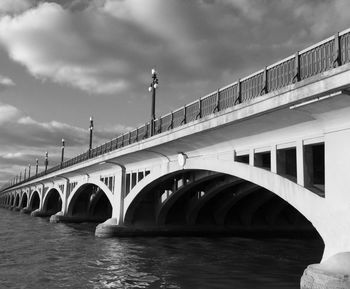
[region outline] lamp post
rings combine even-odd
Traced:
[[[28,178],[30,178],[31,172],[31,164],[29,164],[28,167]]]
[[[19,182],[21,182],[22,177],[22,173],[20,172],[19,178]]]
[[[65,141],[62,137],[62,141],[61,154],[61,167],[62,167],[64,159],[64,153],[65,145]]]
[[[46,175],[48,164],[48,152],[45,152],[45,173]]]
[[[24,179],[22,180],[26,180],[26,167],[24,170]]]
[[[38,157],[36,160],[36,177],[38,173]]]
[[[154,134],[154,130],[155,112],[155,104],[156,90],[158,86],[159,81],[157,75],[157,73],[155,69],[152,69],[151,74],[152,72],[152,81],[149,87],[149,92],[153,93],[152,94],[152,98],[151,117],[151,136],[155,135]]]
[[[89,157],[91,156],[92,146],[92,137],[94,125],[93,124],[93,118],[94,117],[90,116],[90,126],[89,128],[90,132],[89,147]]]

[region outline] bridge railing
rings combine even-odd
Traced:
[[[241,103],[247,102],[257,97],[319,74],[332,68],[350,62],[350,28],[296,53],[295,54],[250,75],[207,95],[176,110],[154,120],[154,129],[153,136],[170,130],[190,122],[203,118]],[[117,137],[108,142],[103,144],[51,168],[45,172],[33,176],[15,185],[26,182],[63,168],[69,167],[76,164],[101,155],[114,150],[124,147],[152,136],[150,123],[146,123],[140,127]],[[7,186],[7,188],[14,186],[14,184]]]

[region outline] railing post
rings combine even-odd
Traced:
[[[182,120],[180,125],[186,124],[186,111],[187,113],[186,104],[183,108],[183,120]]]
[[[173,112],[171,112],[171,122],[168,128],[168,130],[173,128],[174,118]]]
[[[333,67],[336,67],[341,65],[341,56],[340,45],[340,41],[339,32],[337,32],[334,36],[334,40],[333,57]]]
[[[48,166],[48,152],[46,152],[45,155],[45,174],[46,174]]]
[[[263,87],[261,91],[260,90],[260,95],[266,94],[268,92],[267,87],[267,67],[265,67],[263,73]]]
[[[203,99],[199,98],[198,103],[199,110],[197,116],[196,114],[196,119],[198,119],[199,117],[199,120],[202,116],[202,100]]]
[[[298,50],[295,54],[294,67],[294,75],[292,80],[292,84],[293,83],[300,81],[300,61],[299,52]]]
[[[159,124],[158,133],[161,133],[162,131],[162,117],[159,117]]]
[[[234,105],[242,103],[242,97],[241,82],[239,78],[237,81],[237,97],[235,101],[234,100]]]
[[[37,176],[38,172],[38,159],[36,159],[36,171],[35,175]]]
[[[213,113],[221,111],[220,110],[220,91],[221,90],[217,89],[216,97],[216,101],[215,106],[213,112]]]

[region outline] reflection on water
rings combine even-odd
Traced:
[[[50,224],[46,219],[34,218],[14,212],[0,209],[0,238],[0,288],[152,288],[234,288],[238,289],[253,288],[298,288],[301,275],[307,264],[318,262],[321,257],[323,246],[319,240],[257,239],[233,238],[213,238],[165,237],[100,239],[95,238],[91,226],[86,224],[71,226],[60,224]]]

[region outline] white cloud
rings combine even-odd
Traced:
[[[15,84],[13,80],[7,77],[1,76],[0,74],[0,89],[1,87],[4,88],[14,86]]]
[[[13,106],[6,104],[1,104],[0,102],[0,125],[2,125],[5,123],[7,123],[13,121],[18,118],[21,114],[21,113],[18,109]]]
[[[15,159],[13,158],[17,159],[22,158],[24,154],[22,152],[18,152],[12,153],[14,152],[10,152],[5,154],[4,155],[3,153],[2,158],[7,159]]]
[[[27,0],[1,0],[0,3],[0,15],[3,14],[15,14],[20,13],[30,8],[31,6],[31,2]]]
[[[50,165],[58,163],[60,159],[60,151],[61,139],[64,138],[66,143],[66,157],[73,157],[87,150],[89,135],[89,131],[85,129],[54,120],[49,122],[40,122],[27,115],[15,107],[4,103],[0,103],[0,145],[1,149],[0,160],[0,171],[6,171],[6,174],[0,174],[0,184],[2,179],[7,179],[16,174],[30,163],[33,164],[37,157],[42,161],[45,151],[49,151]],[[94,134],[94,144],[101,144],[124,132],[128,128],[121,125],[117,125],[113,127],[103,128],[96,128]]]

